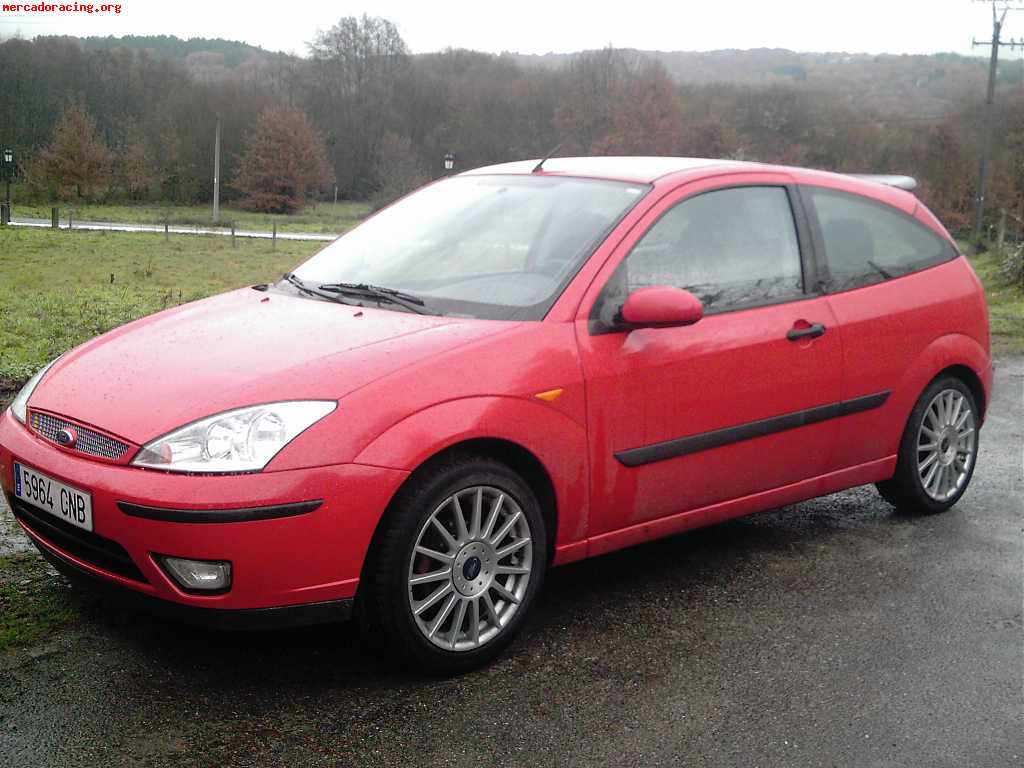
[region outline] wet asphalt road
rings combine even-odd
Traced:
[[[857,489],[552,571],[538,611],[509,655],[486,670],[450,680],[421,679],[390,669],[361,648],[353,628],[346,626],[260,634],[214,634],[155,621],[88,598],[79,599],[82,621],[35,647],[0,655],[0,765],[507,766],[940,766],[1005,768],[1024,764],[1022,585],[1022,447],[1024,443],[1024,360],[1002,360],[974,484],[957,508],[941,516],[919,519],[899,517],[869,488]]]

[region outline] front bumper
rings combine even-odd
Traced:
[[[39,549],[63,571],[109,587],[119,588],[146,603],[155,602],[181,618],[216,624],[234,617],[257,626],[284,613],[283,608],[303,607],[308,615],[324,616],[324,620],[346,616],[348,602],[354,597],[365,556],[380,516],[407,474],[397,470],[352,464],[240,475],[182,475],[91,461],[63,450],[32,433],[5,411],[0,416],[0,483],[9,498],[13,493],[15,460],[92,495],[94,538],[58,522],[58,528],[46,527],[47,513],[39,511],[36,522],[20,504],[15,516]],[[232,589],[212,596],[182,592],[155,561],[154,554],[206,560],[229,560],[232,564]],[[317,501],[290,515],[263,518],[250,512],[273,506]],[[139,509],[172,511],[172,520],[139,515]],[[216,511],[242,511],[224,523]],[[196,522],[178,522],[192,510],[200,512]]]
[[[110,593],[130,606],[165,619],[221,630],[244,630],[275,629],[344,621],[351,617],[354,602],[352,598],[266,608],[236,609],[213,608],[169,601],[134,590],[123,590],[115,583],[79,566],[33,539],[42,556],[70,580],[99,592]]]

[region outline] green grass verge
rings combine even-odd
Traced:
[[[231,208],[221,208],[218,225],[228,227],[233,224],[240,230],[270,231],[275,221],[279,232],[295,232],[339,234],[347,230],[370,212],[369,204],[356,202],[316,203],[295,214],[287,215],[254,213]],[[130,205],[79,204],[58,203],[62,222],[71,212],[75,221],[96,221],[138,224],[212,226],[212,213],[210,205],[193,206],[153,203]],[[50,220],[51,205],[20,204],[15,200],[12,204],[14,218],[38,218]]]
[[[324,243],[279,241],[275,250],[270,241],[237,239],[233,249],[230,238],[214,236],[172,235],[166,241],[162,235],[4,228],[0,230],[0,401],[17,384],[51,359],[90,338],[133,319],[178,304],[253,283],[274,280],[322,247]]]
[[[1002,259],[999,254],[989,251],[969,258],[970,262],[985,288],[990,317],[990,327],[993,350],[995,354],[1024,354],[1024,285],[1009,285],[1000,271]]]
[[[50,575],[40,558],[33,554],[25,554],[4,557],[0,557],[0,650],[32,644],[53,630],[74,619],[75,612],[67,597],[64,581]]]

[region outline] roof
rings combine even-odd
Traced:
[[[804,168],[720,159],[637,156],[612,156],[608,157],[563,157],[547,159],[543,165],[543,174],[612,179],[636,183],[651,183],[661,178],[683,172],[698,171],[696,175],[734,171],[761,171],[791,174],[798,183],[819,182],[849,191],[854,191],[888,203],[910,213],[916,208],[918,202],[911,192],[917,183],[909,176],[845,174]],[[466,171],[459,175],[506,174],[530,175],[540,160],[532,159],[488,166]]]
[[[566,157],[550,158],[544,162],[543,171],[548,174],[587,176],[619,179],[643,183],[649,183],[659,178],[673,173],[707,167],[740,167],[756,165],[737,161],[694,158],[660,157],[614,157]],[[530,174],[540,158],[488,166],[467,171],[463,175],[492,174]]]

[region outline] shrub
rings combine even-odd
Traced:
[[[1001,271],[1004,278],[1008,283],[1024,287],[1024,245],[1018,245],[1017,247],[1008,249],[1003,257],[1001,267]]]
[[[291,213],[301,208],[311,194],[333,182],[334,176],[328,163],[325,143],[304,111],[293,107],[278,106],[265,109],[259,118],[255,129],[247,136],[246,145],[234,186],[246,196],[242,206],[250,210],[269,213]]]

